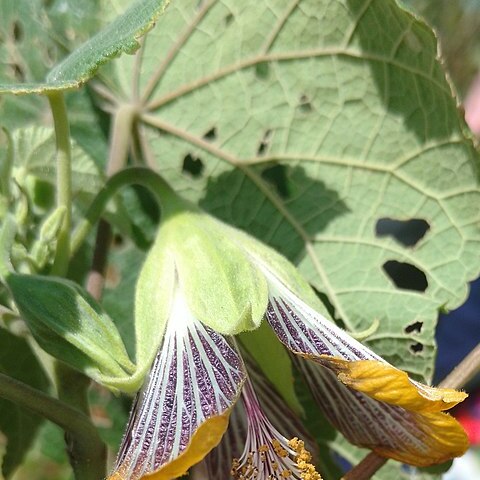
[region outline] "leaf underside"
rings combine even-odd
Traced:
[[[456,102],[437,56],[436,37],[424,23],[399,8],[394,0],[335,1],[299,0],[272,5],[265,1],[256,2],[255,8],[231,0],[192,2],[175,2],[148,37],[137,58],[122,57],[114,66],[116,73],[106,82],[119,104],[132,96],[132,87],[144,107],[143,121],[147,126],[140,131],[152,144],[150,164],[161,171],[178,191],[221,219],[249,231],[293,260],[313,286],[328,300],[335,315],[351,332],[363,332],[379,321],[379,327],[366,339],[370,346],[392,363],[427,381],[432,377],[434,354],[434,333],[439,307],[456,308],[467,298],[467,282],[478,275],[479,210],[474,207],[478,201],[478,159],[457,112]]]

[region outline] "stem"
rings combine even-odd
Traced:
[[[109,177],[121,170],[126,163],[130,142],[133,123],[137,114],[137,110],[134,105],[126,104],[119,107],[114,117],[111,129],[109,155],[106,171],[108,177]],[[103,291],[105,280],[105,269],[107,264],[108,252],[112,238],[112,230],[109,224],[101,218],[97,230],[92,266],[87,277],[87,290],[95,299],[100,300]]]
[[[60,400],[52,397],[45,393],[0,372],[0,397],[10,401],[19,406],[26,408],[35,413],[51,421],[59,426],[68,433],[87,440],[84,445],[86,451],[91,454],[95,454],[90,446],[92,442],[91,440],[98,436],[97,430],[91,422],[88,416]],[[93,480],[99,480],[100,476]]]
[[[75,407],[73,411],[87,419],[91,427],[89,430],[77,430],[73,431],[68,425],[64,427],[65,433],[65,440],[70,461],[76,480],[99,480],[105,477],[106,467],[106,448],[96,429],[91,423],[89,419],[89,411],[88,398],[87,394],[90,381],[87,377],[65,365],[60,362],[56,362],[55,367],[57,382],[58,395],[62,404],[67,404]]]
[[[71,158],[70,135],[67,113],[64,97],[61,92],[50,92],[48,96],[53,117],[56,137],[57,191],[57,206],[64,206],[66,211],[64,219],[58,235],[56,254],[52,270],[52,275],[64,276],[67,270],[70,257],[70,239],[72,200],[71,175]]]
[[[478,344],[441,382],[438,386],[444,388],[450,388],[459,389],[465,386],[468,381],[480,371],[480,344]]]
[[[108,202],[117,192],[121,188],[128,185],[135,184],[141,185],[149,189],[155,196],[161,206],[164,213],[174,211],[179,204],[172,189],[160,176],[150,169],[142,167],[131,167],[123,170],[112,176],[105,184],[93,201],[84,218],[79,224],[73,233],[71,250],[72,254],[76,252],[88,235],[91,229],[97,222],[100,218]]]
[[[343,476],[341,480],[368,480],[386,463],[387,459],[379,456],[375,452],[371,452],[365,456],[362,461],[355,466],[348,472]]]

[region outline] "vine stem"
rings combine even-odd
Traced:
[[[66,276],[70,260],[71,251],[70,234],[72,223],[72,166],[70,134],[67,112],[64,96],[62,92],[50,92],[48,96],[53,118],[56,140],[56,195],[57,207],[64,207],[65,215],[57,239],[57,246],[51,274],[59,276]],[[63,426],[65,431],[67,447],[71,465],[77,480],[97,480],[105,476],[106,458],[106,448],[93,425],[88,431],[71,429],[68,424]],[[61,402],[72,406],[88,418],[89,414],[88,395],[89,379],[82,374],[57,361],[55,367],[58,396]]]
[[[440,383],[438,387],[459,389],[465,386],[468,381],[480,371],[480,344],[478,344]]]
[[[56,253],[52,270],[52,275],[64,276],[67,271],[70,258],[70,240],[72,201],[71,156],[70,133],[66,106],[64,97],[62,92],[50,92],[48,97],[53,117],[56,140],[56,165],[57,187],[57,207],[64,206],[66,211],[63,222],[58,235]]]
[[[0,396],[49,420],[61,427],[71,438],[82,439],[78,444],[76,452],[77,456],[72,464],[77,479],[99,480],[104,477],[104,469],[93,468],[102,463],[102,451],[98,449],[98,444],[102,442],[95,427],[91,422],[89,417],[82,412],[57,399],[52,397],[45,393],[0,372]]]
[[[387,459],[378,455],[374,452],[370,452],[370,453],[366,455],[360,463],[359,463],[343,476],[341,480],[365,480],[369,479],[386,463]]]
[[[104,186],[99,192],[88,209],[84,219],[79,223],[72,236],[71,251],[73,255],[82,244],[92,228],[100,218],[109,200],[117,193],[119,189],[125,186],[135,184],[141,185],[149,189],[155,196],[165,214],[174,211],[180,202],[171,188],[161,177],[149,168],[141,167],[132,167],[123,170],[117,173],[108,179]]]

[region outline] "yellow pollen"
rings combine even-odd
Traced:
[[[304,442],[295,437],[288,442],[288,445],[295,451],[296,455],[296,461],[300,474],[302,480],[322,480],[321,476],[316,470],[315,466],[310,463],[312,457],[310,453],[305,448]]]
[[[232,461],[231,477],[238,480],[257,479],[259,474],[259,465],[254,464],[256,454],[256,460],[265,463],[267,460],[267,454],[272,447],[276,455],[282,459],[290,457],[297,467],[293,470],[284,466],[281,471],[281,462],[273,460],[270,465],[275,474],[270,474],[266,480],[282,480],[293,478],[299,478],[302,480],[322,480],[314,465],[310,463],[312,458],[310,452],[306,450],[304,442],[296,437],[288,441],[288,446],[291,450],[284,448],[277,438],[271,439],[271,446],[265,445],[259,446],[257,451],[249,452],[242,465],[238,459]]]

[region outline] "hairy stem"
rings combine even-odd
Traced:
[[[57,206],[64,206],[66,210],[62,225],[58,234],[56,254],[52,270],[52,274],[60,276],[64,276],[67,270],[70,257],[70,240],[71,218],[72,195],[71,180],[71,158],[70,135],[67,113],[64,97],[61,92],[50,92],[48,96],[53,117],[56,139],[56,148]]]
[[[341,480],[368,480],[386,463],[387,459],[379,456],[375,452],[370,452],[362,461],[355,466],[348,472],[343,476]]]
[[[83,439],[79,446],[78,451],[81,455],[80,461],[87,464],[79,466],[76,469],[86,470],[96,461],[99,454],[98,447],[98,441],[101,441],[98,436],[97,430],[91,422],[88,416],[64,402],[52,397],[45,393],[6,375],[0,372],[0,397],[10,401],[35,413],[51,421],[59,426],[70,436],[77,439]],[[103,478],[104,472],[99,470],[89,475],[76,475],[78,479],[98,480]]]
[[[465,386],[466,383],[478,373],[480,372],[480,343],[442,380],[438,387],[459,389]]]

